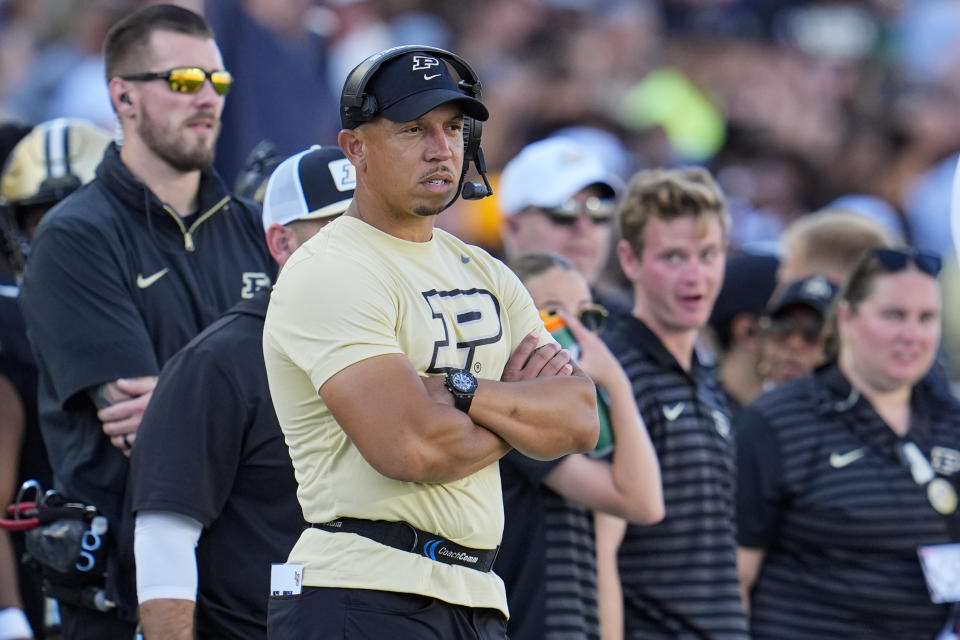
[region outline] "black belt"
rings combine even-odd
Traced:
[[[476,549],[460,545],[438,535],[418,529],[406,522],[371,520],[344,517],[324,523],[312,523],[310,527],[332,532],[345,532],[357,534],[384,545],[423,556],[442,563],[462,566],[484,572],[491,571],[499,549]]]

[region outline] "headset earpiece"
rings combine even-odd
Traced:
[[[119,97],[119,101],[122,103],[130,105],[132,103],[127,93],[122,93]]]
[[[364,95],[362,101],[359,111],[359,115],[363,118],[363,121],[369,121],[376,115],[379,106],[377,100],[374,96]]]
[[[480,148],[482,129],[482,122],[465,115],[463,122],[464,156],[465,162],[474,158]]]

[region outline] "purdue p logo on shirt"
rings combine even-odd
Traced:
[[[422,293],[436,321],[432,330],[439,339],[434,342],[433,353],[427,373],[439,373],[451,369],[471,369],[476,348],[482,345],[496,343],[502,336],[499,301],[490,291],[483,289],[472,289],[463,291],[457,289],[449,291],[439,291],[433,290]]]

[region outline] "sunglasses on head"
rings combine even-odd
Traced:
[[[208,77],[217,95],[223,96],[227,94],[231,88],[233,81],[232,75],[227,70],[207,71],[198,67],[179,67],[170,70],[157,72],[147,72],[120,76],[123,80],[134,81],[146,81],[159,79],[166,80],[170,89],[175,92],[192,94],[198,92]]]
[[[821,319],[804,314],[800,316],[785,316],[777,318],[764,317],[761,321],[761,328],[777,342],[783,342],[793,335],[800,335],[809,346],[815,346],[819,343],[824,324]]]
[[[936,277],[942,269],[942,259],[936,254],[931,252],[912,249],[877,248],[873,250],[873,255],[882,266],[889,271],[896,272],[903,270],[912,262],[918,270],[932,277]]]
[[[558,206],[551,208],[540,208],[553,223],[567,226],[575,224],[581,214],[586,214],[594,224],[604,224],[609,222],[613,216],[615,209],[615,200],[596,197],[591,197],[581,202],[572,198]]]
[[[592,303],[582,306],[578,311],[577,316],[580,322],[590,331],[597,334],[602,333],[606,326],[608,317],[608,310],[600,304]],[[556,315],[556,310],[541,310],[541,317],[552,317]]]

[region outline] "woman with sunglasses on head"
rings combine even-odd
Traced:
[[[929,376],[939,344],[941,299],[937,281],[941,260],[933,254],[906,249],[881,248],[866,252],[853,267],[839,296],[824,347],[828,362],[808,376],[784,384],[762,396],[738,416],[738,564],[745,600],[750,608],[752,638],[784,640],[854,638],[901,640],[938,637],[950,614],[948,605],[933,604],[939,590],[931,574],[927,585],[922,561],[956,576],[958,566],[948,566],[943,544],[960,540],[957,512],[957,472],[960,468],[960,404]]]
[[[548,321],[559,318],[575,339],[578,363],[606,393],[615,447],[613,455],[575,454],[549,461],[533,460],[513,451],[500,461],[506,529],[494,569],[505,581],[511,614],[507,629],[511,640],[563,638],[600,639],[595,549],[592,511],[604,511],[644,525],[662,520],[664,512],[658,460],[635,405],[629,381],[610,351],[593,330],[602,330],[605,310],[592,302],[587,282],[568,259],[552,254],[525,254],[509,262]]]

